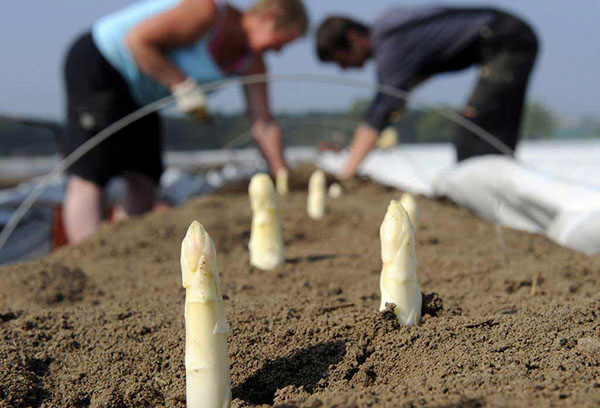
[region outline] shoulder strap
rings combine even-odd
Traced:
[[[209,48],[213,49],[219,46],[221,41],[221,29],[224,23],[226,15],[228,3],[224,0],[214,0],[215,5],[217,8],[217,16],[216,20],[205,35]]]
[[[227,9],[228,3],[226,0],[214,0],[215,5],[217,8],[218,14],[217,21],[222,21],[225,15]]]

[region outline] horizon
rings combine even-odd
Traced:
[[[82,1],[56,0],[49,4],[40,0],[33,0],[26,2],[4,2],[0,8],[0,44],[5,56],[0,72],[0,114],[61,120],[63,116],[63,101],[61,75],[61,66],[65,51],[75,35],[89,27],[93,21],[109,12],[130,4],[132,0],[107,0],[101,4]],[[542,102],[556,113],[563,122],[577,121],[586,116],[599,116],[596,105],[598,88],[594,74],[600,71],[600,53],[592,51],[587,43],[596,36],[596,24],[600,11],[595,0],[582,0],[568,4],[558,0],[532,1],[523,4],[517,0],[501,1],[470,0],[459,4],[467,6],[493,5],[514,12],[531,22],[538,33],[542,44],[539,60],[533,75],[528,100]],[[371,92],[321,84],[290,84],[276,83],[271,88],[274,112],[298,113],[311,110],[343,110],[356,100],[370,97]],[[277,55],[270,55],[267,60],[273,74],[302,73],[333,75],[375,82],[372,63],[362,72],[350,71],[346,72],[317,62],[312,47],[312,38],[308,36]],[[448,104],[459,107],[465,101],[475,83],[476,68],[457,74],[444,75],[429,82],[413,93],[413,98],[426,101],[430,104]],[[370,21],[388,6],[399,2],[380,0],[367,4],[355,1],[330,0],[326,3],[306,2],[311,18],[311,31],[327,14],[338,11]],[[219,92],[208,103],[213,111],[233,112],[242,108],[238,87]],[[250,0],[238,0],[230,3],[240,6],[248,6]],[[438,5],[457,5],[450,1],[436,1]]]

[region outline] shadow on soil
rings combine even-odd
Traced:
[[[273,404],[276,391],[290,385],[298,387],[302,386],[311,394],[319,381],[326,376],[330,365],[342,361],[346,353],[346,348],[343,341],[322,343],[301,349],[290,356],[267,361],[264,365],[241,384],[233,390],[233,396],[253,404]]]
[[[326,260],[341,258],[357,258],[357,255],[345,254],[320,254],[318,255],[311,255],[303,257],[287,258],[285,260],[286,263],[293,264],[297,264],[303,261],[307,261],[309,263],[313,263]]]
[[[462,399],[458,402],[445,405],[441,405],[435,407],[437,408],[480,408],[485,405],[485,401],[481,398],[469,398],[467,399]]]

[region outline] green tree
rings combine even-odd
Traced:
[[[358,99],[353,102],[348,110],[347,114],[350,118],[357,119],[362,119],[364,116],[371,102],[371,99]]]
[[[544,139],[551,138],[553,132],[558,128],[558,121],[554,113],[546,106],[543,103],[534,101],[527,104],[525,109],[522,127],[522,135],[524,139]]]
[[[600,119],[595,118],[594,116],[588,115],[581,119],[581,127],[587,130],[589,134],[590,137],[599,137],[600,135]]]
[[[428,111],[422,111],[417,121],[415,128],[418,142],[447,142],[451,140],[453,131],[455,125],[450,120],[436,112]],[[446,107],[442,107],[443,110],[449,110],[452,108]]]

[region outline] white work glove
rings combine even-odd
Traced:
[[[195,80],[191,78],[187,78],[186,80],[172,87],[171,91],[175,99],[176,105],[179,110],[192,116],[202,121],[208,121],[210,118],[207,107],[207,101],[206,94]]]

